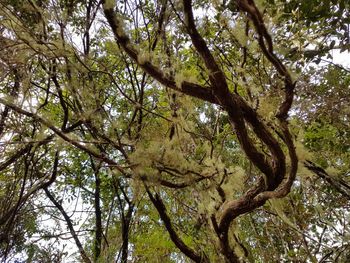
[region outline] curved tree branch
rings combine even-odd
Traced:
[[[151,192],[146,185],[146,190],[149,197],[151,201],[157,210],[159,214],[159,215],[163,222],[169,234],[171,239],[174,243],[180,250],[182,252],[188,257],[192,259],[195,262],[202,263],[209,262],[207,257],[203,254],[199,254],[191,248],[185,244],[178,234],[174,228],[170,218],[168,214],[167,213],[166,208],[163,202],[158,193],[157,192],[154,196]]]
[[[185,81],[182,82],[180,87],[177,86],[175,80],[172,76],[167,76],[157,67],[149,61],[143,61],[140,63],[139,57],[141,52],[132,44],[129,38],[123,28],[123,23],[117,16],[114,10],[114,6],[110,6],[106,4],[106,1],[103,1],[104,14],[112,30],[117,41],[128,55],[136,62],[137,62],[142,69],[162,84],[170,88],[199,99],[212,103],[218,104],[218,100],[214,97],[210,88],[204,87],[198,84],[193,83]]]
[[[188,33],[196,50],[202,59],[209,73],[210,88],[206,88],[196,84],[182,83],[181,89],[177,88],[173,79],[164,75],[162,71],[149,61],[139,61],[139,51],[130,42],[129,38],[122,28],[122,22],[117,17],[110,2],[104,4],[104,13],[117,41],[128,55],[147,73],[164,85],[188,95],[213,103],[221,105],[228,113],[230,122],[235,131],[240,144],[250,161],[264,174],[264,178],[260,178],[255,186],[250,189],[239,199],[226,201],[220,209],[221,213],[216,229],[220,240],[223,253],[229,262],[235,262],[234,253],[230,247],[228,237],[228,230],[231,223],[237,216],[247,213],[264,204],[269,198],[282,197],[289,193],[296,174],[298,160],[296,155],[292,137],[288,128],[287,118],[293,99],[295,86],[287,69],[273,51],[273,45],[271,37],[268,33],[261,14],[253,0],[236,0],[239,10],[246,12],[253,23],[258,34],[258,42],[265,57],[270,61],[277,71],[284,79],[285,97],[280,106],[276,115],[280,123],[280,129],[283,138],[282,142],[287,146],[289,157],[292,163],[287,176],[286,157],[279,141],[275,138],[256,111],[240,96],[229,91],[226,76],[211,53],[205,41],[198,31],[194,20],[191,0],[183,0],[185,23]],[[247,123],[260,141],[267,146],[270,155],[264,154],[258,150],[248,132],[248,128]],[[158,210],[165,209],[163,204],[149,193],[151,199]],[[166,219],[167,215],[159,214]],[[169,233],[174,230],[167,228]]]

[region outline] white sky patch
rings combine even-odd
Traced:
[[[331,53],[333,57],[332,62],[336,64],[339,64],[349,69],[350,71],[350,53],[347,51],[343,51],[345,52],[340,53],[340,50],[336,49],[336,50],[331,51]]]

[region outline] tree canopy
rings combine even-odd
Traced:
[[[218,0],[208,1],[186,0],[120,1],[110,0],[0,0],[0,257],[3,262],[334,262],[350,262],[350,87],[350,70],[348,65],[338,64],[334,58],[342,56],[350,57],[350,3],[346,0],[307,1],[295,0]]]

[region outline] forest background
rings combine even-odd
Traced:
[[[4,262],[295,262],[350,262],[350,195],[350,70],[347,64],[337,64],[333,54],[350,60],[350,4],[348,0],[233,0],[229,1],[159,0],[148,1],[48,0],[0,0],[0,259]]]

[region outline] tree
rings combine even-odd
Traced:
[[[348,97],[349,71],[345,66],[333,64],[308,66],[331,58],[332,50],[349,51],[349,4],[345,1],[259,1],[247,0],[225,1],[120,1],[2,0],[0,14],[1,110],[0,129],[2,154],[0,161],[0,230],[0,255],[7,263],[24,256],[28,262],[39,262],[44,256],[50,262],[61,262],[63,258],[73,257],[82,262],[238,262],[325,261],[331,259],[345,262],[349,259],[348,224],[349,187]],[[77,254],[69,255],[66,239],[72,240]]]

